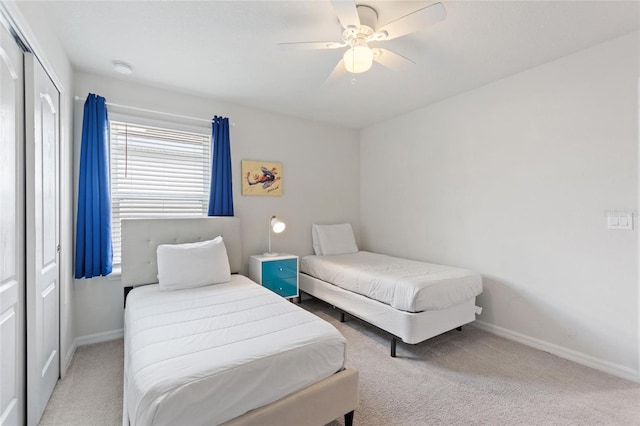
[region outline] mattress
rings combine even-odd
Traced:
[[[396,309],[409,312],[416,312],[445,309],[473,299],[482,292],[482,280],[480,274],[464,269],[398,258],[364,251],[355,253],[329,256],[306,256],[301,259],[300,268],[302,272],[319,279],[386,304]]]
[[[129,292],[125,314],[125,390],[130,423],[136,425],[159,424],[219,424],[282,398],[330,376],[344,367],[346,355],[346,340],[333,326],[242,276],[234,274],[230,283],[162,293],[157,285],[139,287]]]

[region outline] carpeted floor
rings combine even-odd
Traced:
[[[471,326],[465,326],[461,332],[451,331],[418,345],[398,344],[397,358],[389,358],[389,341],[382,333],[356,320],[350,320],[343,324],[338,321],[339,315],[325,304],[314,300],[301,305],[334,324],[349,341],[347,365],[357,368],[360,373],[360,406],[355,415],[355,425],[640,425],[640,384],[623,380],[493,335]],[[119,340],[78,348],[66,377],[58,383],[41,422],[42,425],[116,425],[121,423],[123,342]],[[343,425],[340,418],[330,426]]]
[[[63,379],[58,382],[41,420],[40,425],[122,425],[123,363],[123,339],[80,347],[76,351],[66,375]]]

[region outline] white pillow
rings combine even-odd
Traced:
[[[231,280],[230,268],[225,245],[222,237],[219,236],[212,240],[201,242],[171,245],[167,244],[159,245],[157,249],[157,257],[159,286],[162,291],[178,290],[228,282]]]
[[[348,222],[344,224],[328,225],[312,225],[312,235],[314,250],[316,254],[323,255],[333,255],[354,253],[359,252],[351,226]]]
[[[322,252],[320,244],[320,240],[318,234],[318,227],[322,225],[320,225],[312,224],[312,242],[314,253],[317,255],[322,255]]]

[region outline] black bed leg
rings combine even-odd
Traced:
[[[460,326],[455,329],[458,331],[462,331],[462,326]]]
[[[344,415],[345,425],[346,426],[352,426],[353,424],[354,415],[354,411],[350,411]]]
[[[391,357],[396,357],[396,339],[394,336],[391,341]]]
[[[340,322],[343,323],[346,321],[345,313],[343,312],[341,312],[341,317]]]

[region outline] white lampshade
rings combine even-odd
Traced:
[[[276,256],[279,254],[276,252],[271,252],[271,232],[278,233],[276,234],[283,232],[287,225],[276,217],[276,216],[272,216],[269,221],[269,248],[268,252],[263,253],[264,256]]]
[[[346,51],[343,57],[345,68],[352,73],[361,73],[370,69],[373,62],[373,52],[367,45],[356,45]]]
[[[278,219],[278,218],[274,216],[271,220],[270,222],[271,228],[272,229],[274,233],[280,233],[284,231],[286,227],[286,224]]]

